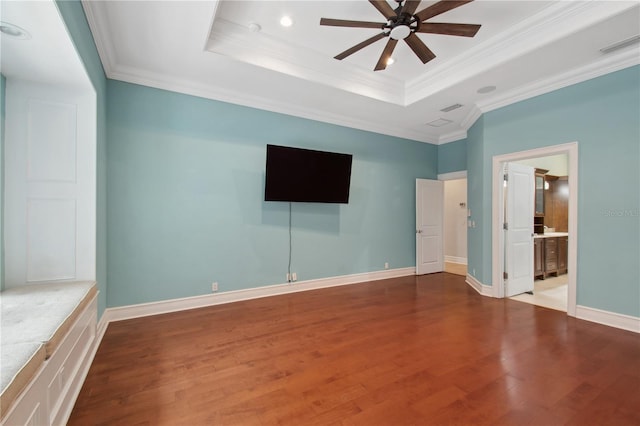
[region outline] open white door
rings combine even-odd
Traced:
[[[444,271],[443,240],[443,210],[444,186],[442,181],[421,179],[416,179],[416,275],[432,273]]]
[[[505,218],[505,296],[509,297],[533,290],[533,256],[534,252],[533,243],[534,193],[534,167],[513,163],[507,163],[506,173],[507,179]]]

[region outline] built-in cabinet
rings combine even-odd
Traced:
[[[544,278],[544,266],[543,264],[544,260],[543,243],[543,239],[539,238],[534,238],[534,278]]]
[[[568,246],[568,237],[558,237],[557,240],[558,240],[557,244],[558,250],[558,260],[557,269],[558,275],[562,274],[567,273]]]
[[[535,216],[544,216],[545,212],[545,199],[544,195],[545,183],[545,174],[549,171],[542,169],[535,169]]]
[[[545,224],[544,220],[545,212],[545,176],[548,171],[544,169],[535,168],[534,185],[535,203],[534,226],[534,233],[539,234],[543,234]]]
[[[541,236],[534,238],[534,278],[544,279],[551,275],[557,276],[567,273],[568,235],[562,235],[560,236]]]

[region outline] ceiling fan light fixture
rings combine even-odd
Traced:
[[[389,57],[386,62],[386,64],[387,66],[392,65],[395,61],[396,60],[392,57]]]
[[[409,26],[407,25],[396,25],[390,32],[390,37],[395,40],[400,40],[404,39],[410,35],[411,34],[411,30]]]

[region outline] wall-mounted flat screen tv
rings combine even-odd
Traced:
[[[265,201],[309,202],[328,203],[348,203],[349,197],[352,159],[352,155],[346,154],[272,145],[267,145],[266,156]]]

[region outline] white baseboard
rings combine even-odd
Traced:
[[[467,273],[466,279],[466,283],[469,285],[480,294],[484,296],[493,297],[493,290],[492,286],[485,285],[480,282],[474,277],[468,274]]]
[[[608,311],[601,310],[594,308],[578,305],[576,308],[576,318],[585,320],[605,325],[630,331],[637,333],[640,333],[640,318]]]
[[[415,267],[395,269],[318,279],[239,290],[148,303],[111,308],[106,309],[100,322],[105,327],[110,322],[185,310],[252,299],[324,288],[406,276],[415,275]]]
[[[452,256],[446,256],[445,254],[444,258],[445,262],[450,263],[454,263],[458,264],[467,265],[467,258]]]

